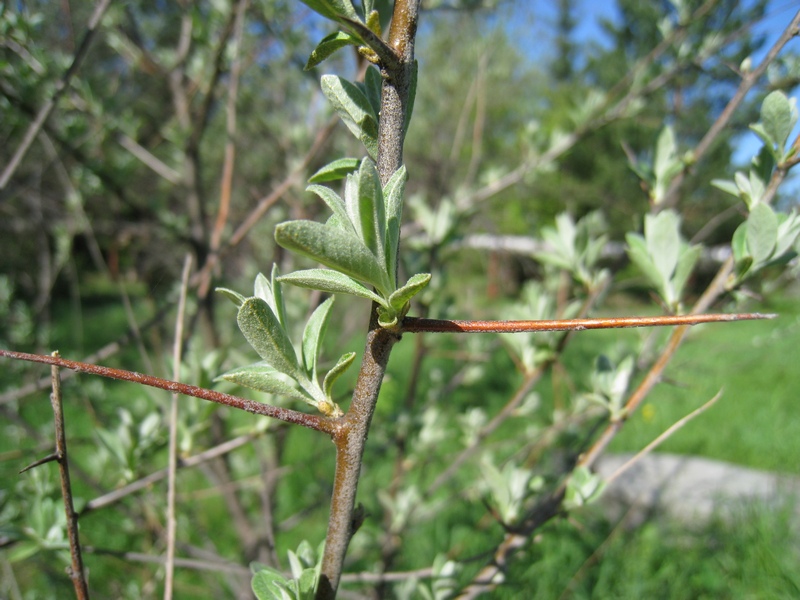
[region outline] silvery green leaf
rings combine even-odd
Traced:
[[[333,402],[332,389],[335,382],[351,365],[356,355],[353,351],[342,356],[341,356],[334,367],[325,375],[322,386],[326,398],[331,402]]]
[[[646,215],[644,228],[647,250],[653,263],[659,271],[662,281],[666,282],[670,280],[677,265],[680,251],[679,217],[673,210],[666,210],[656,215]]]
[[[314,11],[329,19],[338,21],[340,17],[346,17],[350,19],[358,19],[358,15],[351,1],[349,0],[300,0]]]
[[[240,307],[237,319],[240,329],[249,343],[266,362],[277,370],[281,372],[296,378],[298,374],[298,367],[296,354],[285,330],[267,303],[261,298],[254,297],[246,300],[244,304]]]
[[[334,181],[342,179],[348,174],[358,169],[360,163],[360,159],[352,158],[341,158],[326,165],[321,168],[311,176],[308,183],[320,183]]]
[[[765,148],[771,153],[776,162],[780,162],[780,152],[777,146],[777,142],[774,140],[761,122],[749,125],[749,129],[755,133],[763,143]]]
[[[309,70],[316,66],[340,49],[349,45],[361,45],[361,40],[348,33],[337,31],[323,38],[312,52],[303,70]]]
[[[219,378],[248,388],[267,393],[274,394],[315,405],[315,402],[286,380],[287,376],[280,373],[272,367],[262,363],[258,363],[236,369],[224,374]]]
[[[299,600],[313,600],[315,597],[318,579],[318,575],[316,570],[312,568],[306,568],[301,574],[297,581],[298,592]]]
[[[739,189],[735,183],[731,181],[727,180],[715,179],[711,181],[711,185],[735,197],[740,197]]]
[[[665,126],[662,130],[659,135],[656,146],[653,169],[656,179],[663,179],[671,170],[672,164],[675,162],[677,154],[677,148],[673,129],[669,126]]]
[[[282,292],[281,285],[278,279],[280,274],[279,269],[276,263],[273,263],[273,267],[271,273],[271,286],[273,302],[272,308],[282,327],[286,328],[285,306]]]
[[[284,576],[278,572],[270,568],[264,568],[255,573],[251,581],[251,587],[255,595],[258,600],[295,600],[286,589],[288,583]]]
[[[319,185],[311,185],[306,188],[307,191],[314,193],[320,197],[332,211],[337,220],[336,225],[341,228],[343,227],[354,233],[356,233],[349,215],[346,209],[345,204],[339,196],[334,191],[327,187]]]
[[[361,237],[365,244],[377,258],[381,264],[385,264],[385,256],[384,252],[386,220],[384,201],[378,174],[374,164],[371,160],[366,159],[361,162],[358,180],[358,201],[359,207],[358,214],[361,221]]]
[[[275,311],[275,305],[270,281],[260,272],[256,277],[254,285],[254,296],[263,300]]]
[[[783,256],[790,251],[800,235],[800,213],[794,213],[790,215],[782,214],[778,214],[778,220],[777,241],[774,256],[779,257]]]
[[[412,297],[418,293],[427,286],[431,279],[431,274],[427,273],[420,273],[412,276],[405,285],[391,294],[388,300],[391,307],[397,312],[401,312]]]
[[[586,467],[581,466],[574,470],[567,483],[564,501],[565,508],[572,509],[591,503],[600,497],[605,487],[605,483],[600,476],[592,472]]]
[[[777,218],[771,207],[763,203],[759,203],[752,210],[747,220],[746,244],[750,254],[757,265],[767,260],[772,254],[776,244],[778,227]]]
[[[386,218],[386,268],[394,287],[397,283],[396,278],[397,258],[402,220],[403,202],[407,172],[404,164],[392,175],[383,190]]]
[[[676,303],[681,299],[685,285],[693,270],[702,252],[702,247],[698,245],[690,246],[687,244],[682,244],[682,250],[674,273],[670,283],[674,293],[675,298],[667,299],[672,303]]]
[[[316,371],[319,349],[326,332],[330,312],[334,299],[331,297],[318,306],[312,314],[305,326],[303,334],[302,347],[302,361],[307,373],[316,381]]]
[[[663,291],[667,283],[663,278],[660,271],[653,262],[644,239],[641,235],[634,233],[628,233],[626,236],[628,256],[631,260],[647,278],[651,283],[659,292]]]
[[[379,290],[381,294],[388,295],[390,286],[384,267],[366,247],[361,240],[348,232],[310,221],[289,221],[278,225],[275,230],[275,239],[279,245],[315,260],[357,280],[370,284]]]
[[[735,262],[740,262],[744,257],[749,256],[746,245],[747,221],[739,225],[732,236],[731,245],[732,254]]]
[[[214,290],[222,294],[229,299],[238,307],[242,305],[246,299],[244,296],[232,290],[225,288],[219,288],[219,287]]]
[[[767,95],[762,104],[760,121],[765,131],[777,146],[779,157],[778,162],[782,162],[786,142],[793,129],[798,117],[797,107],[783,92],[776,90]]]
[[[377,159],[378,120],[369,101],[361,90],[357,86],[342,78],[334,75],[324,75],[321,81],[322,91],[329,100],[349,130],[363,143],[372,159]]]
[[[294,272],[281,277],[281,281],[300,287],[319,290],[330,293],[344,293],[368,299],[386,306],[386,301],[369,289],[348,276],[337,271],[324,269],[309,269]]]
[[[382,78],[378,69],[372,66],[367,68],[364,81],[364,92],[376,116],[380,113],[380,108],[382,88]]]

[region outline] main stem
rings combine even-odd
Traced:
[[[341,425],[332,437],[336,447],[336,466],[329,521],[317,595],[318,600],[335,599],[348,546],[351,538],[360,524],[361,515],[355,514],[355,500],[365,444],[392,347],[400,339],[399,335],[381,328],[378,324],[376,306],[373,306],[363,359],[348,413],[341,420]],[[379,125],[379,143],[377,167],[382,185],[386,184],[392,175],[402,164],[405,127],[410,99],[410,91],[414,68],[414,43],[417,27],[420,0],[396,0],[389,33],[389,44],[400,60],[396,68],[382,65],[381,74],[383,79]]]

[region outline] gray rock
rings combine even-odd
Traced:
[[[615,515],[632,510],[634,515],[631,520],[639,522],[651,514],[663,514],[688,522],[700,524],[706,521],[714,514],[725,516],[737,507],[755,502],[774,507],[787,500],[795,503],[796,513],[800,518],[800,477],[760,471],[728,463],[698,457],[652,453],[643,457],[610,483],[603,496],[604,505]],[[600,459],[595,469],[604,479],[608,478],[633,455],[611,454]]]

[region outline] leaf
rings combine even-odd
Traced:
[[[738,198],[740,196],[739,189],[734,182],[727,180],[717,179],[711,180],[711,185],[725,192]]]
[[[348,33],[337,31],[323,38],[312,52],[304,68],[306,71],[311,69],[319,64],[343,47],[350,45],[361,45],[361,40]]]
[[[278,395],[316,405],[315,402],[283,378],[281,373],[272,367],[262,363],[255,364],[236,369],[222,375],[218,378],[239,385],[262,392]]]
[[[431,279],[431,274],[427,273],[419,273],[411,277],[404,286],[392,293],[389,298],[389,303],[397,312],[401,312],[411,298],[427,286]]]
[[[767,95],[762,104],[760,121],[764,130],[777,146],[780,157],[778,162],[782,162],[786,142],[797,120],[797,109],[782,91],[776,90]]]
[[[295,378],[298,373],[298,367],[296,354],[286,332],[279,322],[277,317],[265,301],[260,298],[253,297],[246,300],[244,304],[240,307],[237,319],[240,329],[249,343],[266,362],[277,370]]]
[[[360,163],[360,159],[352,158],[343,158],[334,161],[322,167],[309,178],[309,183],[320,183],[334,181],[342,179],[348,174],[358,169]]]
[[[334,191],[327,187],[318,185],[311,185],[306,188],[307,191],[314,193],[320,197],[332,211],[337,220],[337,226],[347,230],[354,234],[356,233],[344,203],[340,197]]]
[[[225,288],[219,288],[219,287],[214,290],[222,294],[229,299],[239,308],[244,302],[246,300],[244,296],[232,290]]]
[[[662,281],[666,282],[670,280],[677,266],[680,250],[679,218],[673,210],[666,210],[656,215],[646,215],[645,220],[645,238],[648,252],[653,263],[660,273]]]
[[[384,268],[358,238],[345,232],[314,222],[301,220],[281,223],[275,228],[275,238],[278,244],[360,281],[365,282],[377,288],[382,294],[387,295],[390,287]]]
[[[365,94],[370,104],[375,115],[379,115],[381,103],[382,83],[382,78],[379,71],[376,67],[368,67],[366,71],[363,85]]]
[[[332,389],[335,382],[351,365],[356,355],[354,351],[341,356],[334,367],[325,375],[322,386],[326,397],[329,401],[333,402]]]
[[[390,275],[390,279],[393,287],[397,285],[396,276],[397,258],[402,220],[403,202],[407,172],[404,164],[392,175],[383,190],[386,217],[386,270]]]
[[[251,581],[251,587],[258,600],[293,600],[286,590],[287,581],[282,574],[269,568],[265,568],[255,573]]]
[[[732,254],[736,263],[740,262],[744,258],[748,256],[746,243],[747,225],[746,221],[739,225],[732,236],[731,245]]]
[[[378,119],[365,95],[357,86],[342,78],[334,75],[324,75],[321,80],[322,91],[329,100],[337,113],[348,128],[364,145],[372,158],[377,160]]]
[[[748,250],[756,265],[765,261],[771,256],[776,245],[778,224],[776,215],[770,206],[759,202],[751,211],[747,221],[746,242]]]
[[[303,365],[312,378],[316,380],[316,370],[318,353],[326,332],[330,312],[334,299],[331,297],[318,306],[312,314],[305,326],[303,334],[302,345],[302,355]]]
[[[685,285],[693,270],[702,252],[702,247],[698,245],[692,246],[684,245],[674,273],[671,282],[675,297],[667,300],[671,303],[676,303],[682,298]]]
[[[358,19],[357,13],[351,1],[349,0],[300,0],[314,11],[329,19],[338,21],[340,17],[346,17],[352,19]]]
[[[630,259],[656,288],[660,293],[665,287],[667,282],[662,277],[660,272],[652,260],[647,248],[645,240],[641,235],[634,233],[626,233],[627,248],[627,252]]]
[[[286,328],[285,306],[280,282],[278,280],[280,274],[277,263],[273,263],[271,274],[271,286],[273,301],[273,310],[278,319],[279,322],[284,329]]]
[[[366,287],[349,277],[337,271],[322,269],[308,269],[294,272],[281,277],[281,281],[300,287],[331,293],[342,293],[364,298],[371,300],[383,305],[387,304],[385,300]]]
[[[361,223],[360,227],[362,239],[367,247],[372,251],[381,264],[385,264],[385,255],[384,251],[385,239],[385,213],[384,200],[378,174],[373,161],[365,159],[360,165],[358,181],[358,213]]]

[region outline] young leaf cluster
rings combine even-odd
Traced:
[[[661,131],[658,138],[652,160],[637,160],[631,161],[630,168],[639,176],[648,192],[649,200],[654,207],[660,205],[665,199],[671,183],[692,159],[691,155],[679,155],[674,132],[671,126],[666,126]]]
[[[624,402],[629,384],[634,371],[634,362],[632,356],[628,356],[615,366],[606,355],[599,355],[596,361],[595,367],[590,377],[592,391],[582,396],[587,400],[598,404],[608,409],[611,421],[617,421],[625,417]]]
[[[288,578],[278,571],[270,567],[253,565],[255,571],[251,583],[254,594],[258,600],[314,600],[320,574],[323,543],[316,554],[308,542],[304,540],[298,547],[297,552],[288,551],[288,556],[291,569],[292,577]]]
[[[796,211],[791,214],[777,213],[766,201],[767,190],[775,168],[784,166],[797,155],[797,147],[786,148],[786,143],[798,119],[798,112],[794,98],[789,99],[781,91],[774,91],[767,96],[762,104],[759,122],[749,126],[765,144],[753,160],[749,173],[735,172],[734,181],[714,180],[713,185],[726,192],[741,199],[749,210],[748,218],[735,231],[731,244],[736,267],[734,276],[729,285],[735,285],[765,267],[787,262],[797,255],[796,243],[800,237],[800,216]]]
[[[593,289],[608,276],[608,271],[596,269],[609,237],[602,232],[607,229],[599,212],[593,212],[579,220],[576,224],[568,213],[562,213],[557,216],[554,227],[545,227],[541,233],[546,249],[536,253],[536,258],[544,263],[551,264],[572,274],[574,278],[588,289]]]
[[[360,163],[358,170],[347,175],[343,198],[329,188],[312,184],[308,189],[316,194],[327,204],[333,214],[325,224],[304,220],[284,222],[276,226],[275,239],[279,245],[319,262],[330,268],[302,270],[285,275],[279,280],[298,286],[333,293],[343,293],[369,299],[378,304],[380,326],[389,328],[396,327],[409,308],[409,300],[430,282],[430,274],[415,274],[401,287],[397,288],[397,259],[406,171],[403,166],[395,172],[386,185],[382,188],[374,162],[366,157]]]
[[[644,235],[629,232],[626,236],[628,257],[645,275],[667,306],[674,310],[678,309],[686,283],[701,253],[701,246],[690,246],[680,235],[680,216],[672,210],[665,210],[655,215],[649,214],[645,216]]]
[[[324,17],[342,26],[346,31],[334,32],[321,40],[310,56],[305,67],[307,71],[319,64],[340,49],[347,46],[357,46],[359,53],[373,63],[383,62],[389,64],[396,62],[397,58],[392,49],[382,39],[381,17],[375,7],[375,0],[366,0],[362,2],[363,14],[359,12],[350,0],[300,0],[305,4]]]
[[[256,277],[254,296],[247,298],[233,291],[222,288],[217,288],[238,306],[237,322],[246,339],[263,360],[254,364],[236,369],[222,375],[220,379],[264,392],[306,402],[327,416],[340,417],[343,413],[333,399],[332,392],[333,384],[352,363],[356,353],[347,353],[341,356],[333,368],[328,371],[320,386],[317,373],[319,351],[328,325],[333,298],[326,299],[312,314],[305,326],[299,351],[295,349],[287,329],[283,296],[277,266],[273,266],[271,281],[261,274]]]

